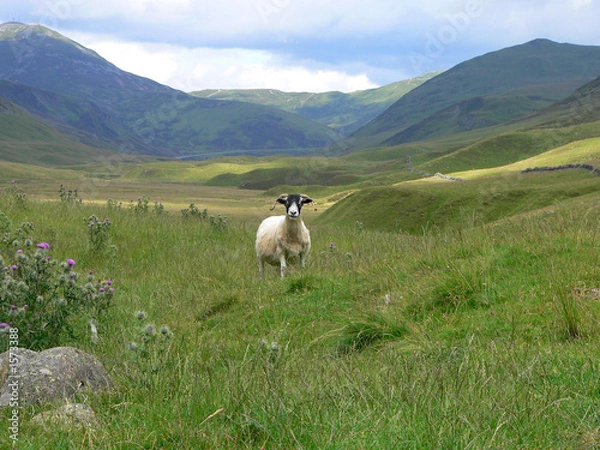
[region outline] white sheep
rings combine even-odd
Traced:
[[[310,251],[311,245],[310,232],[300,218],[301,209],[304,204],[311,203],[316,204],[311,198],[304,194],[282,194],[276,200],[271,210],[279,203],[286,206],[286,215],[267,217],[259,226],[256,238],[256,253],[259,264],[259,273],[262,280],[264,273],[264,264],[268,263],[278,267],[280,277],[284,278],[287,268],[287,263],[291,264],[299,260],[302,267],[304,267],[306,259]]]

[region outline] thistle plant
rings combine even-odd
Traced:
[[[83,221],[87,224],[89,240],[92,250],[99,252],[108,249],[108,245],[110,240],[109,231],[112,225],[112,223],[108,217],[103,220],[99,220],[95,215],[93,215]]]
[[[26,194],[24,192],[20,191],[16,184],[13,183],[12,185],[4,188],[4,192],[6,193],[16,206],[20,207],[24,207],[25,205]]]
[[[128,347],[132,362],[136,372],[134,376],[144,387],[150,387],[159,386],[161,381],[157,377],[165,370],[169,368],[169,351],[171,347],[173,334],[167,325],[163,325],[157,328],[151,321],[147,320],[147,314],[143,311],[136,311],[135,318],[136,338],[129,343]]]
[[[155,201],[153,209],[153,212],[157,215],[164,215],[168,214],[168,211],[165,209],[163,204],[156,201]]]
[[[59,191],[61,202],[71,204],[81,204],[83,199],[79,197],[78,190],[77,188],[67,190],[61,183]]]
[[[221,216],[223,215],[219,214],[215,217],[214,215],[210,215],[209,218],[209,222],[212,228],[221,231],[226,230],[228,227],[228,221],[226,216]]]
[[[139,198],[138,197],[137,203],[133,204],[133,200],[131,201],[130,208],[134,213],[139,214],[144,214],[148,213],[149,209],[149,206],[150,198],[144,195],[143,197]]]
[[[122,202],[109,198],[107,201],[107,208],[111,210],[121,209],[122,205]]]
[[[24,231],[32,228],[33,224],[25,224],[11,233],[4,233],[0,254],[0,348],[5,349],[9,343],[5,331],[9,328],[19,328],[19,346],[37,350],[53,347],[61,344],[65,338],[76,339],[75,325],[78,319],[90,319],[97,320],[110,306],[114,293],[112,280],[95,280],[91,271],[86,280],[80,280],[79,274],[75,271],[76,261],[70,258],[60,263],[50,256],[51,246],[46,242],[35,243],[29,238],[22,240],[14,237],[22,235]]]
[[[208,211],[206,208],[202,210],[199,209],[195,204],[196,203],[191,203],[189,207],[185,209],[181,210],[182,213],[184,217],[192,217],[200,219],[207,219],[208,217]]]

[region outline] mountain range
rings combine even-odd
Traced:
[[[241,102],[202,99],[121,70],[92,51],[43,26],[9,23],[0,26],[0,96],[21,107],[36,117],[67,132],[86,143],[93,143],[116,151],[174,157],[195,155],[206,156],[230,152],[258,154],[282,149],[292,152],[298,150],[322,147],[335,141],[340,136],[330,128],[297,115],[271,107]]]
[[[600,72],[600,47],[563,44],[541,39],[489,53],[464,62],[444,72],[428,74],[374,89],[347,94],[339,92],[317,93],[288,93],[272,90],[209,90],[186,93],[121,70],[93,51],[43,26],[8,23],[0,26],[0,139],[4,149],[2,159],[57,165],[95,160],[112,153],[198,159],[227,155],[303,154],[335,144],[347,152],[460,136],[537,116],[538,122],[544,121],[542,111],[551,111],[544,117],[572,116],[570,96],[588,97]],[[36,148],[35,157],[19,152],[26,141]],[[584,113],[596,118],[598,110],[594,105]]]
[[[414,78],[403,80],[377,88],[348,93],[336,92],[313,93],[307,92],[286,92],[270,89],[258,89],[232,90],[216,89],[191,92],[190,94],[198,97],[225,100],[234,100],[273,106],[305,117],[328,126],[346,135],[355,131],[383,112],[397,100],[410,91],[442,72],[432,72]]]

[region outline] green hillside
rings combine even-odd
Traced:
[[[0,97],[0,144],[1,150],[0,161],[16,162],[38,166],[56,166],[88,163],[105,160],[113,157],[116,153],[85,145],[77,141],[38,120],[20,108]]]
[[[388,107],[408,92],[441,72],[434,72],[413,78],[386,85],[379,88],[348,93],[336,92],[314,93],[305,92],[299,93],[284,92],[270,89],[258,89],[238,90],[214,89],[193,92],[189,93],[197,97],[224,100],[242,101],[276,107],[305,117],[328,126],[344,134],[348,134],[356,130],[381,113]]]
[[[462,63],[434,78],[408,93],[375,119],[352,135],[353,140],[348,143],[355,148],[366,148],[381,145],[393,145],[418,140],[431,135],[440,136],[479,127],[485,127],[521,117],[535,110],[563,99],[576,89],[596,78],[600,72],[600,47],[555,43],[548,40],[538,39],[528,43],[490,53]],[[460,116],[464,114],[465,106],[470,106],[471,111],[467,108],[467,115],[460,124]],[[453,111],[457,112],[459,121],[457,125]],[[484,101],[475,100],[482,97]]]
[[[121,70],[92,51],[43,26],[8,23],[0,26],[0,78],[14,84],[3,84],[0,94],[53,126],[66,128],[85,143],[97,145],[102,148],[116,148],[126,152],[159,156],[204,158],[227,154],[264,154],[282,152],[304,152],[329,145],[338,139],[337,133],[326,126],[297,115],[276,108],[254,104],[197,98],[147,79]],[[27,58],[18,57],[20,48],[27,53]]]

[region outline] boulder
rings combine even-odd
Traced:
[[[24,406],[53,401],[59,399],[68,399],[78,392],[86,390],[92,391],[112,389],[114,385],[101,363],[93,356],[73,347],[57,347],[38,352],[20,348],[0,354],[0,408],[11,406]]]
[[[85,404],[79,403],[69,403],[59,408],[41,413],[34,416],[31,420],[34,423],[45,426],[63,426],[75,428],[97,429],[100,427],[100,423],[95,413],[92,408]]]

